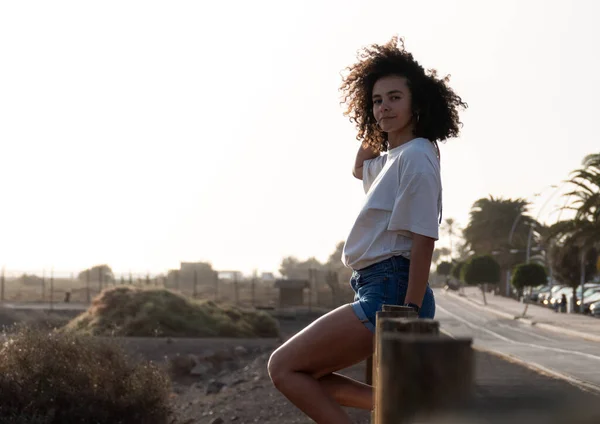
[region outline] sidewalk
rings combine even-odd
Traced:
[[[486,293],[487,306],[484,305],[481,291],[476,287],[466,287],[462,295],[457,292],[447,291],[446,294],[463,301],[468,302],[487,311],[491,312],[508,319],[518,319],[522,322],[550,331],[554,331],[595,341],[600,342],[600,319],[578,314],[556,313],[552,309],[533,303],[529,304],[526,316],[521,317],[526,305],[513,299]]]

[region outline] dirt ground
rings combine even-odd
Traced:
[[[181,362],[184,369],[179,375],[173,375],[173,390],[172,397],[178,424],[257,423],[309,423],[314,422],[307,418],[273,387],[267,373],[267,361],[272,351],[286,339],[307,325],[319,315],[280,320],[282,339],[197,339],[129,338],[120,340],[124,348],[132,354],[144,359],[151,360],[167,367],[169,363]],[[356,423],[370,423],[370,413],[366,411],[347,409]],[[344,374],[362,381],[365,375],[363,363],[343,371]],[[194,357],[194,372],[189,372],[185,365],[189,357]]]
[[[272,385],[268,377],[266,367],[269,355],[283,341],[272,339],[139,339],[131,338],[122,341],[127,350],[144,358],[165,364],[177,363],[184,368],[180,374],[173,377],[173,404],[176,411],[178,424],[259,423],[278,423],[285,424],[313,422],[285,399]],[[586,421],[564,420],[564,411],[571,411],[576,404],[579,411],[586,411],[599,402],[597,397],[563,381],[551,378],[488,353],[476,352],[475,389],[473,398],[469,405],[469,411],[476,420],[467,422],[480,423],[527,422],[531,424],[551,422],[590,423],[598,421]],[[292,320],[280,320],[284,340],[310,323],[317,316],[305,316]],[[370,412],[346,408],[355,424],[366,424],[370,422]],[[364,362],[340,372],[345,375],[364,381]],[[530,413],[534,418],[520,420]],[[466,420],[450,421],[467,424]]]

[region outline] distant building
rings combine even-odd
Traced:
[[[304,302],[304,289],[309,287],[309,281],[301,279],[298,280],[294,279],[277,279],[275,282],[275,288],[279,289],[278,303],[280,308],[294,306],[301,306]]]
[[[212,265],[210,263],[202,262],[181,262],[178,278],[180,286],[189,286],[193,284],[195,276],[198,285],[209,285],[215,283],[216,276],[216,272],[212,269]]]
[[[263,272],[260,278],[262,282],[269,283],[273,283],[277,280],[276,279],[273,273],[269,272]]]

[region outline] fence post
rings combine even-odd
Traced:
[[[5,269],[3,266],[2,271],[0,277],[0,300],[3,304],[5,301]]]
[[[219,275],[217,271],[214,271],[215,289],[215,302],[218,302],[218,298],[219,280]]]
[[[365,383],[375,387],[374,376],[376,379],[377,361],[376,359],[377,355],[377,338],[376,336],[380,318],[416,318],[417,314],[413,308],[405,306],[384,304],[381,311],[376,313],[376,332],[374,340],[374,351],[373,355],[367,358],[366,363]]]
[[[315,291],[315,304],[318,308],[320,305],[320,299],[318,282],[317,277],[317,269],[315,268],[309,268],[309,280],[312,288],[313,287]]]
[[[256,306],[255,299],[255,292],[256,278],[254,275],[251,281],[251,298],[252,306],[254,307]]]
[[[234,294],[235,304],[236,306],[239,305],[239,294],[238,279],[238,275],[236,271],[234,274]]]
[[[86,279],[86,300],[88,304],[91,303],[90,293],[91,269],[90,271],[89,269],[85,271]]]
[[[375,350],[373,369],[373,385],[375,388],[375,398],[382,395],[376,391],[381,389],[381,385],[377,385],[377,380],[381,378],[380,372],[381,364],[377,351],[381,349],[381,339],[376,335],[386,333],[425,334],[435,336],[439,336],[439,322],[429,319],[418,319],[417,314],[413,312],[414,313],[402,318],[391,316],[396,312],[388,312],[384,311],[378,314],[377,319],[376,333]]]
[[[51,311],[54,309],[53,306],[53,299],[54,281],[54,271],[53,267],[51,271],[50,284],[50,309]]]
[[[461,408],[468,399],[473,385],[473,353],[471,339],[456,339],[424,334],[407,334],[391,331],[382,331],[378,336],[380,340],[379,362],[380,368],[375,399],[375,424],[401,424],[432,417],[438,413]]]
[[[197,270],[194,270],[193,281],[193,298],[196,298],[197,296]]]
[[[42,302],[45,302],[46,300],[46,290],[45,273],[45,269],[43,270],[42,279]]]

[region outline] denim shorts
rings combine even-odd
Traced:
[[[408,287],[408,282],[410,261],[402,256],[395,256],[357,271],[353,271],[350,283],[355,293],[354,301],[351,305],[355,313],[370,331],[375,332],[376,311],[382,311],[382,304],[403,305]],[[419,318],[434,318],[436,306],[433,292],[428,283],[419,313]]]

